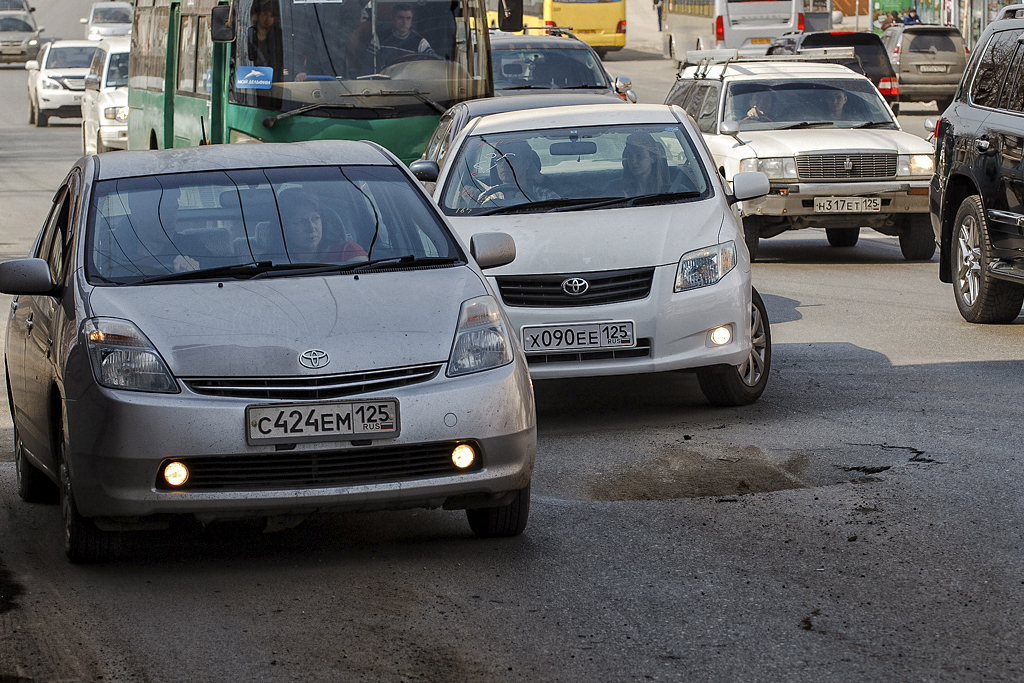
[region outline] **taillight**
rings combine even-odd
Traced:
[[[616,29],[616,33],[622,34],[626,34],[626,28],[627,24],[626,20],[621,20],[623,21],[618,22]]]
[[[716,41],[721,42],[725,42],[724,27],[724,22],[723,18],[720,14],[716,19],[715,24],[715,29]]]
[[[900,46],[897,44],[894,48],[893,53],[894,55],[898,55],[900,52]]]
[[[802,32],[805,31],[805,18],[803,13],[798,13],[798,31]]]
[[[971,54],[969,49],[965,44],[964,48],[966,56],[967,55]]]
[[[544,22],[547,27],[557,27],[557,25],[554,21],[548,20]]]
[[[899,95],[899,86],[898,79],[889,77],[881,79],[878,86],[878,90],[882,95],[897,96]]]

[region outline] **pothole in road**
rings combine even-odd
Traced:
[[[685,447],[663,447],[650,458],[633,464],[621,471],[592,480],[588,498],[599,501],[625,501],[730,496],[851,483],[858,484],[880,481],[882,474],[895,467],[913,463],[935,462],[917,449],[877,444],[845,444],[840,446],[809,451],[764,451],[759,447],[731,448],[725,446]]]

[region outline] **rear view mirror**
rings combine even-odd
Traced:
[[[439,167],[436,161],[430,160],[418,160],[409,164],[409,169],[416,178],[422,182],[436,182],[439,174]]]
[[[508,32],[517,32],[523,30],[523,0],[498,0],[498,27],[501,31]]]
[[[230,43],[235,41],[235,28],[234,17],[231,5],[222,4],[216,6],[211,9],[211,38],[214,43]]]
[[[55,287],[51,280],[50,270],[46,261],[38,258],[30,258],[7,261],[0,264],[0,292],[12,295],[48,295],[54,293]]]
[[[88,74],[85,78],[84,85],[85,89],[92,90],[100,90],[100,80],[99,75],[95,74]]]
[[[768,194],[770,190],[770,183],[767,175],[762,172],[744,172],[735,174],[733,181],[733,194],[730,203],[757,198]]]
[[[521,76],[524,72],[524,64],[516,62],[514,63],[507,63],[502,65],[502,74],[506,76]]]
[[[82,24],[86,24],[88,23],[88,19],[86,18],[80,18],[79,23]]]
[[[35,70],[39,70],[39,62],[36,60],[28,60],[25,65],[26,70],[34,71]]]
[[[493,233],[478,233],[471,238],[470,249],[471,254],[481,269],[487,269],[506,265],[513,262],[516,256],[516,250],[514,240],[509,234],[495,232]]]
[[[591,155],[597,153],[597,147],[596,142],[590,141],[571,141],[567,142],[562,142],[552,143],[549,148],[549,154],[553,156],[572,156]]]

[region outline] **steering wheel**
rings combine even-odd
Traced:
[[[477,197],[478,203],[483,204],[494,200],[498,198],[497,196],[500,192],[507,199],[506,193],[517,193],[521,194],[521,190],[516,185],[508,183],[503,183],[489,189]]]
[[[429,53],[410,53],[400,55],[387,63],[387,67],[410,62],[431,60],[444,61],[444,58],[438,55]]]

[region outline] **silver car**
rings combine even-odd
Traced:
[[[498,233],[476,236],[467,251],[397,157],[371,143],[319,141],[284,145],[231,145],[147,152],[117,152],[81,158],[62,184],[30,258],[0,263],[0,291],[14,295],[4,358],[14,422],[18,491],[26,501],[52,499],[57,484],[63,511],[66,553],[73,562],[101,558],[116,550],[123,531],[166,527],[175,515],[191,514],[201,521],[264,516],[273,529],[323,509],[359,510],[437,507],[467,510],[471,528],[479,536],[514,536],[525,529],[536,444],[535,413],[530,376],[508,322],[480,269],[508,264],[516,257],[511,237]]]

